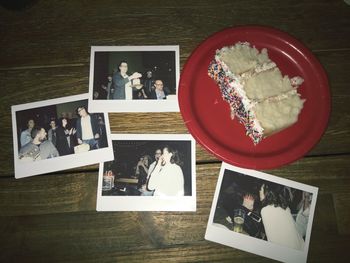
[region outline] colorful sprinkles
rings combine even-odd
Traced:
[[[214,59],[211,62],[208,68],[208,75],[219,85],[223,99],[230,104],[232,113],[232,117],[236,116],[241,124],[243,124],[246,130],[246,135],[250,137],[253,141],[255,145],[259,143],[263,138],[263,134],[261,131],[257,130],[254,123],[255,117],[252,111],[246,109],[243,104],[242,98],[234,88],[230,84],[236,81],[226,75],[220,62]]]

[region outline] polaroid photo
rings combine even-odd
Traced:
[[[13,135],[15,178],[20,178],[52,172],[107,161],[113,160],[114,157],[110,135],[110,127],[107,113],[90,113],[88,105],[88,93],[84,94],[12,106],[12,117]]]
[[[318,188],[256,171],[235,167],[223,162],[221,169],[213,201],[206,231],[205,239],[235,248],[283,262],[306,262],[317,196]]]
[[[111,134],[115,160],[108,162],[100,163],[97,195],[97,211],[196,211],[196,192],[195,141],[189,134]]]
[[[89,105],[92,112],[98,111],[109,112],[179,112],[178,99],[179,67],[179,46],[91,46],[89,86]]]

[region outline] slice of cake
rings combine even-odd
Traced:
[[[287,76],[283,76],[281,72],[273,61],[270,60],[266,49],[259,51],[248,43],[244,43],[238,42],[234,46],[224,47],[216,52],[215,58],[211,62],[208,69],[209,76],[214,79],[219,86],[223,99],[227,101],[230,105],[232,119],[236,116],[245,127],[247,135],[253,140],[254,144],[259,143],[263,138],[282,130],[297,122],[299,113],[303,107],[304,100],[300,98],[297,89],[304,80],[298,76],[291,79]]]

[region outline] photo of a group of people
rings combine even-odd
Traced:
[[[91,164],[91,158],[96,150],[99,154],[103,153],[107,154],[101,159],[112,159],[112,152],[109,148],[110,141],[108,117],[103,113],[89,113],[87,94],[45,101],[36,103],[14,106],[12,110],[14,119],[13,126],[14,132],[15,161],[16,177],[22,177],[57,170],[56,163],[61,169],[74,167],[78,164]],[[72,155],[81,154],[85,159],[80,161]],[[50,165],[44,163],[41,161],[49,161]],[[34,168],[29,170],[26,168]]]
[[[206,239],[210,240],[258,254],[284,261],[306,261],[309,240],[317,193],[317,188],[305,185],[256,171],[237,168],[223,163],[221,169],[210,216],[207,228]],[[275,248],[279,248],[279,252],[277,254]]]
[[[94,113],[90,114],[87,110],[88,100],[71,102],[25,110],[16,112],[17,118],[17,126],[19,137],[19,159],[33,161],[45,159],[72,154],[79,153],[80,149],[91,150],[107,147],[107,138],[104,117],[102,113]]]
[[[91,53],[90,86],[91,105],[95,110],[105,109],[110,112],[131,111],[178,111],[177,100],[177,85],[179,77],[179,50],[178,46],[140,46],[118,47],[97,47],[92,47]]]
[[[98,66],[95,67],[94,78],[94,88],[93,99],[123,100],[149,99],[167,99],[167,95],[176,94],[176,90],[175,67],[175,52],[165,51],[161,53],[154,51],[145,52],[137,51],[132,52],[125,52],[121,53],[101,52],[95,52],[95,65],[115,65],[110,68]],[[133,63],[134,68],[138,68],[138,72],[129,65]],[[139,66],[135,65],[141,63]]]
[[[112,143],[115,157],[113,161],[107,162],[100,166],[100,172],[98,202],[97,206],[106,202],[113,200],[110,204],[111,208],[117,210],[124,210],[123,205],[117,202],[121,196],[123,200],[127,197],[139,198],[139,200],[131,204],[125,209],[148,210],[148,206],[142,205],[149,202],[151,196],[155,200],[158,198],[171,198],[170,203],[166,209],[171,209],[171,205],[175,202],[178,207],[182,198],[187,198],[192,206],[195,207],[195,151],[193,139],[188,135],[116,135],[112,134]],[[162,203],[158,208],[162,209]]]

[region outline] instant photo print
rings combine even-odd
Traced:
[[[184,134],[112,134],[112,141],[115,160],[106,162],[100,164],[97,194],[97,211],[196,211],[196,183],[195,154],[195,141],[190,135]]]
[[[179,111],[177,96],[178,96],[179,66],[179,46],[91,46],[90,70],[89,85],[89,103],[91,111],[118,112],[175,112]]]
[[[205,239],[235,248],[283,262],[306,262],[317,196],[318,188],[278,177],[261,172],[236,167],[223,163],[221,169],[213,201],[206,231]]]
[[[113,151],[110,136],[110,130],[108,114],[104,113],[93,113],[89,112],[88,99],[88,94],[78,95],[24,104],[12,106],[12,115],[13,135],[15,178],[20,178],[62,170],[112,160],[113,158]]]

